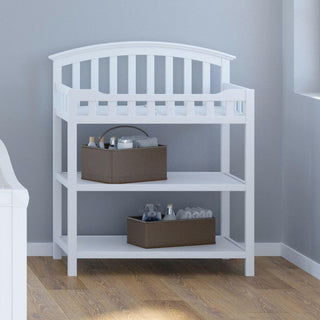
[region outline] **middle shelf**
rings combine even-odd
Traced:
[[[166,180],[131,183],[117,184],[108,184],[83,180],[81,178],[81,173],[77,173],[77,182],[75,187],[77,191],[245,191],[245,182],[239,178],[227,173],[219,172],[168,172],[167,175],[168,179]],[[61,184],[67,188],[69,188],[68,176],[68,172],[56,173],[56,178]]]

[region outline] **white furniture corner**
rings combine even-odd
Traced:
[[[1,220],[0,227],[0,255],[1,259],[0,286],[0,305],[1,319],[6,320],[22,320],[27,318],[26,312],[27,308],[27,292],[26,288],[27,280],[27,267],[26,263],[27,259],[27,208],[29,200],[28,192],[18,181],[13,170],[7,150],[3,142],[0,139],[0,216]]]
[[[183,44],[156,42],[120,42],[84,47],[56,54],[49,57],[53,62],[53,225],[54,259],[60,259],[64,251],[68,257],[68,276],[77,276],[77,258],[240,258],[245,259],[245,276],[254,276],[254,90],[230,84],[230,61],[236,58],[228,54],[207,49]],[[77,170],[77,154],[78,150],[77,127],[83,124],[221,124],[221,168],[219,172],[168,172],[168,180],[125,184],[106,184],[82,180]],[[103,192],[122,191],[173,191],[221,191],[221,235],[217,236],[217,244],[187,247],[151,249],[144,249],[128,244],[125,236],[82,236],[77,234],[77,197],[81,191],[99,191]],[[233,123],[245,126],[245,180],[230,174],[230,127]],[[245,241],[244,246],[230,238],[230,195],[232,191],[245,192]],[[128,60],[127,76],[128,80],[128,93],[118,95],[118,69],[117,65],[119,56],[126,56]],[[137,56],[144,56],[146,65],[146,91],[143,95],[136,93],[136,82]],[[173,78],[175,58],[183,60],[184,94],[173,93]],[[155,61],[157,56],[164,56],[165,93],[155,93],[155,78],[156,74]],[[101,58],[107,58],[109,65],[109,93],[101,93],[99,84]],[[192,64],[193,60],[200,62],[202,66],[202,94],[192,94],[193,69]],[[85,61],[91,61],[91,89],[80,88],[81,76],[81,64]],[[67,121],[67,172],[62,172],[62,120]],[[67,235],[62,235],[62,185],[67,189],[68,202],[67,209]],[[212,72],[212,64],[220,69],[220,92],[211,94]],[[66,86],[62,81],[62,68],[69,65],[72,69],[72,86]],[[176,102],[183,103],[182,111]],[[127,102],[125,107],[117,104]],[[160,101],[165,105],[159,106]]]

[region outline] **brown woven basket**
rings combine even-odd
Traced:
[[[81,149],[82,167],[82,179],[99,182],[108,183],[124,183],[148,181],[161,180],[167,180],[167,147],[162,145],[155,147],[114,150],[94,148],[83,145]],[[148,134],[140,128],[132,126],[117,126],[106,131],[100,136],[103,137],[112,130],[119,128],[127,127],[136,129],[148,136]]]

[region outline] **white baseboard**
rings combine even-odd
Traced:
[[[318,263],[288,246],[282,243],[278,242],[279,243],[255,243],[255,256],[281,256],[298,267],[320,280],[320,263]],[[52,256],[52,243],[28,243],[27,251],[29,256]]]
[[[298,267],[317,278],[318,279],[320,279],[320,264],[290,247],[282,243],[281,246],[281,256]]]

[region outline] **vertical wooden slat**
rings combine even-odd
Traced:
[[[191,94],[192,92],[192,60],[190,59],[184,59],[184,93],[187,94]]]
[[[173,92],[173,57],[169,56],[167,56],[165,60],[165,93],[168,94],[172,94]]]
[[[96,101],[90,101],[88,102],[89,116],[94,116],[96,115],[96,111],[97,103]]]
[[[193,116],[195,114],[194,109],[194,101],[189,101],[185,102],[187,113],[188,116]]]
[[[235,103],[233,102],[226,102],[224,103],[225,107],[225,114],[226,116],[230,116],[234,115]]]
[[[147,94],[154,94],[155,92],[155,57],[152,55],[148,55],[147,58]],[[147,103],[148,111],[148,115],[152,117],[155,116],[155,101],[150,101]]]
[[[118,80],[117,79],[117,56],[111,56],[109,60],[109,74],[110,94],[117,94],[118,87],[117,84]],[[108,102],[109,115],[115,115],[117,102]]]
[[[149,94],[153,94],[155,91],[155,57],[152,55],[148,55],[147,58],[147,93]]]
[[[147,103],[148,109],[148,116],[152,117],[156,115],[155,101],[150,101]]]
[[[211,76],[210,71],[211,65],[208,63],[204,62],[202,65],[203,72],[202,79],[202,87],[203,93],[209,94],[211,90]]]
[[[110,58],[110,68],[109,66],[110,72],[109,76],[110,90],[110,94],[117,94],[117,60],[117,56],[113,56],[111,57]]]
[[[211,70],[210,72],[211,67],[210,63],[204,62],[202,65],[202,92],[205,94],[210,94],[211,92]],[[206,108],[206,114],[211,116],[214,115],[214,101],[207,101],[209,102],[204,102],[204,104]]]
[[[174,116],[175,114],[175,102],[173,101],[168,101],[167,104],[167,109],[168,107],[167,112],[168,116]]]
[[[99,59],[97,58],[91,60],[91,89],[94,90],[99,91]]]
[[[80,89],[80,62],[77,62],[72,64],[72,88],[75,89]]]
[[[166,94],[172,94],[173,92],[173,57],[167,56],[169,57],[166,57],[165,65],[166,67],[165,74]],[[167,115],[172,116],[174,115],[174,106],[175,102],[173,101],[171,101],[166,103],[167,107]]]
[[[131,94],[135,94],[136,92],[136,56],[134,55],[129,55],[128,58],[128,93]],[[134,116],[135,114],[135,106],[136,102],[134,101],[128,101],[128,115],[130,116]]]
[[[184,93],[187,94],[191,94],[192,92],[192,60],[190,59],[184,59]],[[185,104],[188,117],[194,115],[194,101],[185,102]]]
[[[135,94],[136,92],[136,56],[134,55],[129,55],[128,58],[128,93],[131,94]]]
[[[209,102],[205,102],[204,104],[206,107],[206,114],[210,116],[214,116],[215,113],[214,108],[215,110],[214,101],[207,101]]]

